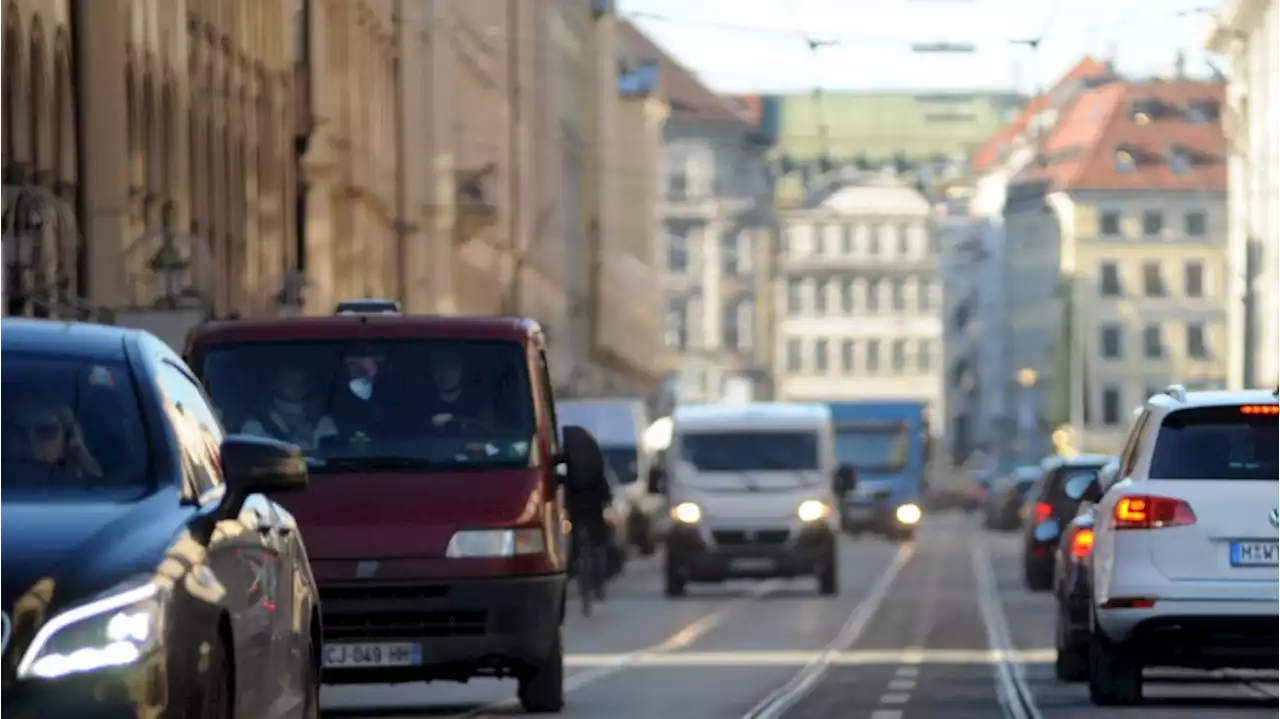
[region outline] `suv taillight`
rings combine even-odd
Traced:
[[[1115,506],[1113,514],[1114,526],[1115,530],[1152,529],[1191,525],[1196,523],[1196,517],[1190,505],[1179,499],[1150,495],[1130,495],[1120,498]]]
[[[1072,537],[1070,548],[1070,552],[1072,557],[1077,560],[1082,560],[1088,557],[1093,547],[1094,533],[1091,528],[1079,528]]]

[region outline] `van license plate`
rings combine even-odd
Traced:
[[[418,666],[422,663],[421,647],[418,643],[374,643],[324,644],[324,666],[326,668],[368,668]]]
[[[1237,567],[1276,567],[1278,563],[1277,542],[1257,541],[1250,542],[1232,542],[1230,546],[1230,553],[1231,565]]]
[[[776,567],[774,560],[767,558],[738,558],[731,561],[730,566],[731,571],[744,572],[762,572],[773,571]]]

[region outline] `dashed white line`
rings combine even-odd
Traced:
[[[877,709],[870,714],[870,719],[901,719],[904,715],[904,711],[896,709]]]
[[[910,693],[889,693],[880,697],[880,704],[895,705],[904,704],[908,703],[911,697]]]
[[[888,687],[890,691],[911,691],[915,689],[917,685],[916,679],[894,679],[889,682]]]
[[[919,668],[912,666],[899,666],[896,671],[896,675],[902,677],[917,677],[919,674]]]

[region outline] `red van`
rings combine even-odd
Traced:
[[[526,712],[557,712],[563,706],[563,623],[566,579],[566,543],[561,486],[603,468],[598,445],[580,428],[564,428],[564,448],[557,427],[543,334],[536,322],[519,318],[410,316],[381,312],[341,312],[335,316],[214,322],[201,326],[188,337],[187,357],[231,431],[269,436],[301,445],[310,466],[311,490],[282,502],[305,532],[320,593],[323,624],[323,681],[331,684],[466,680],[476,676],[514,677]]]

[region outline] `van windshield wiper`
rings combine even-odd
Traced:
[[[357,472],[362,471],[396,469],[428,469],[439,468],[442,464],[428,459],[416,457],[392,456],[340,456],[324,458],[315,469],[322,471]]]

